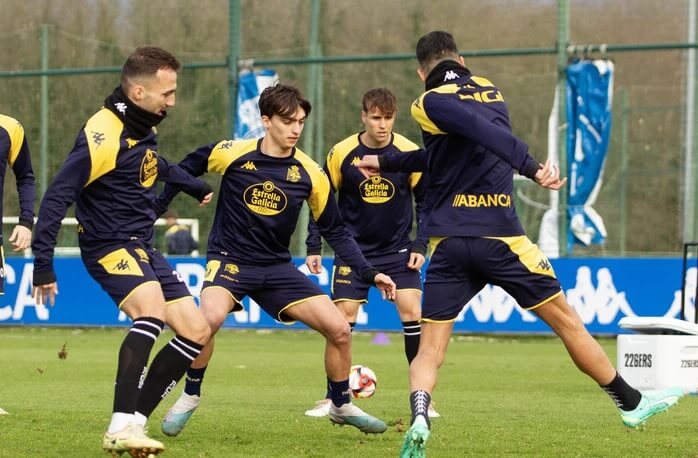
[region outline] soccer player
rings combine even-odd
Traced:
[[[376,284],[389,299],[394,297],[395,285],[387,275],[380,273],[366,261],[355,242],[343,224],[327,178],[320,167],[296,146],[312,106],[296,87],[281,84],[264,89],[258,103],[265,133],[264,138],[238,141],[226,140],[196,149],[179,164],[191,174],[219,173],[223,176],[215,216],[209,238],[206,273],[201,295],[201,308],[215,335],[229,313],[241,310],[244,296],[252,298],[271,316],[284,324],[299,321],[320,332],[326,338],[325,365],[332,402],[329,414],[332,423],[353,425],[365,433],[383,433],[387,428],[385,423],[364,412],[350,402],[348,381],[351,363],[350,325],[326,294],[291,262],[289,243],[296,226],[301,208],[307,202],[321,234],[364,282]],[[161,427],[166,435],[177,435],[200,403],[200,384],[213,350],[213,338],[188,371],[185,391],[166,415]],[[162,198],[165,205],[177,193],[173,187],[166,185]]]
[[[34,255],[33,294],[39,303],[54,303],[58,288],[53,262],[56,237],[68,207],[75,201],[81,257],[88,272],[133,321],[119,351],[112,419],[103,439],[103,450],[115,454],[126,451],[137,457],[164,451],[163,444],[147,436],[143,428],[147,418],[161,400],[182,376],[210,336],[210,329],[183,282],[161,254],[153,248],[153,225],[157,216],[153,206],[156,180],[179,185],[203,205],[211,201],[212,187],[159,157],[155,126],[165,118],[167,109],[174,106],[179,62],[172,54],[158,47],[140,47],[129,57],[122,68],[121,83],[106,99],[103,107],[90,117],[78,135],[72,150],[50,185],[41,203],[33,246]],[[140,391],[139,383],[145,372],[151,350],[166,322],[177,335],[154,357]]]
[[[16,119],[0,114],[0,189],[2,191],[7,164],[11,167],[15,176],[20,209],[19,222],[14,228],[9,239],[13,246],[13,251],[21,251],[29,247],[31,242],[31,232],[34,220],[35,183],[29,150],[22,125]],[[2,246],[2,235],[0,231],[0,294],[4,294],[4,254]],[[3,215],[2,206],[2,199],[0,199],[0,216]]]
[[[396,98],[387,88],[370,89],[363,95],[361,118],[365,130],[338,142],[329,152],[325,167],[333,191],[338,192],[338,204],[342,218],[368,261],[394,280],[397,288],[395,304],[403,326],[405,354],[409,365],[416,355],[420,338],[421,287],[420,269],[424,263],[427,241],[426,237],[417,237],[413,242],[410,238],[413,222],[413,195],[415,203],[418,227],[422,218],[426,185],[421,173],[386,173],[374,179],[367,179],[352,164],[366,154],[379,155],[389,152],[402,152],[419,149],[417,145],[393,130],[397,105]],[[360,305],[366,303],[371,283],[365,282],[339,257],[334,258],[332,283],[332,299],[354,329]],[[318,274],[322,271],[321,256],[321,239],[315,223],[311,219],[307,241],[308,253],[306,264],[310,272]],[[320,417],[328,415],[331,403],[329,389],[324,399],[316,402],[315,407],[306,411],[305,416]],[[430,403],[429,416],[434,417],[440,416]]]
[[[421,127],[426,151],[410,155],[366,156],[358,166],[373,170],[414,169],[425,170],[428,176],[426,233],[430,238],[431,259],[424,285],[422,337],[418,354],[410,367],[410,385],[411,427],[405,435],[401,453],[403,457],[423,457],[430,430],[427,407],[437,380],[438,370],[444,361],[455,318],[466,303],[487,283],[500,286],[516,299],[520,306],[535,313],[560,337],[577,367],[601,386],[617,405],[623,422],[627,427],[637,427],[655,414],[670,408],[683,394],[680,388],[641,392],[630,386],[617,372],[600,346],[588,332],[573,308],[569,305],[547,258],[526,236],[515,212],[512,200],[513,169],[545,188],[560,190],[567,180],[560,178],[558,169],[548,161],[542,166],[529,155],[527,145],[511,134],[507,108],[501,92],[487,79],[473,75],[465,66],[452,35],[446,32],[434,31],[420,38],[417,44],[418,74],[427,89],[412,105],[412,115]]]

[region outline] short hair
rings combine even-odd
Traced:
[[[365,113],[369,113],[374,109],[379,109],[383,114],[392,115],[397,111],[397,103],[396,98],[391,91],[385,88],[376,88],[368,91],[364,94],[362,101],[362,109]]]
[[[178,217],[178,216],[177,212],[173,210],[168,210],[163,216],[163,218],[167,219],[172,218],[177,219]]]
[[[305,111],[306,117],[311,113],[311,105],[309,101],[305,99],[299,89],[293,86],[281,84],[277,84],[264,89],[260,95],[258,104],[261,116],[266,116],[270,119],[274,114],[286,118],[291,118],[299,107]]]
[[[162,48],[151,46],[143,46],[136,49],[127,59],[122,68],[121,77],[121,85],[128,86],[132,80],[141,77],[152,77],[161,69],[170,69],[175,71],[179,71],[181,67],[181,63],[170,53]]]
[[[433,31],[419,38],[416,47],[416,57],[421,68],[430,69],[437,63],[444,60],[457,60],[459,56],[459,52],[454,38],[450,33],[443,31]]]

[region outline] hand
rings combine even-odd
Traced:
[[[393,301],[395,298],[396,290],[396,286],[390,277],[384,274],[380,273],[374,277],[374,282],[376,286],[381,292],[382,298]]]
[[[199,207],[203,207],[210,203],[212,201],[213,193],[212,191],[211,193],[208,193],[201,201],[200,200]]]
[[[547,159],[545,164],[540,164],[543,166],[535,173],[535,181],[542,187],[555,190],[559,190],[566,184],[567,177],[560,179],[559,174],[560,172],[558,167],[552,163],[551,159]]]
[[[412,252],[411,251],[409,260],[407,264],[407,268],[419,271],[423,265],[425,261],[425,256],[420,253]]]
[[[355,165],[359,170],[367,179],[380,174],[380,167],[377,155],[364,155]]]
[[[48,304],[52,306],[55,304],[55,297],[58,293],[57,281],[46,285],[33,286],[32,291],[32,297],[35,298],[36,305]]]
[[[306,257],[305,264],[311,273],[316,274],[320,274],[322,271],[322,257],[319,255],[310,255]]]
[[[9,240],[14,247],[13,252],[22,251],[30,246],[31,242],[31,237],[32,233],[30,229],[26,227],[21,225],[14,226],[14,228]]]

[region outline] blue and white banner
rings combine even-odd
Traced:
[[[258,102],[260,93],[267,87],[278,83],[279,79],[278,74],[273,70],[264,69],[255,71],[245,70],[241,71],[239,75],[237,101],[237,110],[235,118],[235,122],[234,139],[245,139],[262,137],[264,133],[259,111]]]
[[[682,258],[563,258],[550,260],[569,300],[591,333],[617,334],[621,332],[617,321],[626,316],[662,316],[680,319]],[[60,291],[54,307],[36,305],[31,297],[31,286],[33,265],[31,259],[7,258],[5,266],[5,295],[0,297],[0,330],[3,325],[76,326],[128,326],[130,321],[87,273],[80,258],[56,258],[55,265]],[[515,301],[500,288],[488,285],[463,308],[454,325],[455,332],[502,333],[550,333],[549,328],[532,313],[520,309]],[[381,299],[380,294],[372,287],[368,305],[363,306],[358,317],[356,329],[363,331],[402,331],[402,326],[394,305]],[[286,325],[276,322],[253,301],[246,297],[243,302],[246,310],[230,315],[224,326],[232,328],[265,328],[304,329],[303,324]],[[170,262],[188,286],[194,296],[198,297],[205,275],[205,258],[171,257]],[[686,272],[686,320],[695,321],[697,267],[691,266]],[[328,294],[333,259],[324,258],[322,274],[310,276]],[[303,272],[308,273],[301,257],[293,260]]]
[[[581,60],[569,65],[566,70],[567,80],[567,94],[566,101],[568,126],[567,133],[567,149],[569,184],[567,215],[568,223],[567,245],[570,252],[575,243],[585,246],[604,243],[606,236],[606,229],[601,217],[592,207],[600,190],[610,136],[614,65],[608,60]]]

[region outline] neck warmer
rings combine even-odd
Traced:
[[[470,70],[463,66],[458,62],[450,59],[439,62],[430,72],[425,81],[425,85],[426,91],[442,85],[446,82],[459,78],[471,75]]]
[[[104,106],[115,114],[124,124],[131,137],[138,139],[142,139],[150,133],[153,127],[157,125],[166,117],[166,113],[159,114],[150,112],[140,107],[130,100],[120,85],[105,99]]]

